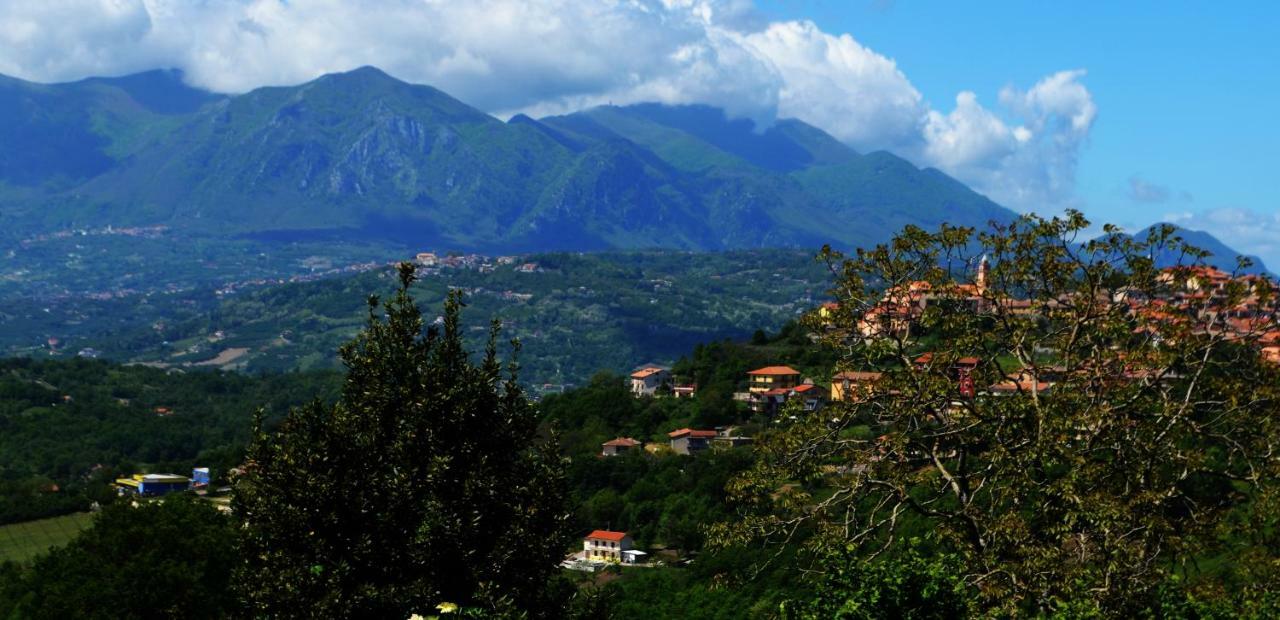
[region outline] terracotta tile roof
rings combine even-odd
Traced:
[[[632,438],[618,438],[603,443],[602,446],[610,446],[633,447],[640,445],[642,443]]]
[[[664,371],[665,369],[657,367],[647,367],[632,373],[629,377],[639,379],[645,378]]]
[[[607,540],[609,541],[620,542],[628,535],[624,532],[620,532],[604,530],[594,530],[584,538],[591,539]]]
[[[716,436],[716,432],[713,430],[695,430],[687,428],[682,428],[668,433],[669,437],[673,439],[676,439],[687,435],[692,438],[712,438]]]
[[[977,357],[969,356],[957,359],[954,364],[956,366],[976,366],[981,363],[981,359]],[[933,360],[935,354],[932,352],[927,352],[914,359],[915,364],[925,365],[930,364]]]
[[[1027,392],[1035,391],[1042,392],[1049,390],[1053,385],[1052,383],[1027,379],[1021,379],[1016,381],[1012,380],[1004,381],[994,384],[989,388],[995,392],[1002,392],[1009,393],[1022,391]]]
[[[800,372],[787,366],[770,366],[747,372],[748,375],[797,375],[801,374]]]

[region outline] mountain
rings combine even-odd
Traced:
[[[1173,226],[1175,235],[1182,238],[1187,244],[1212,253],[1204,262],[1227,272],[1233,272],[1238,268],[1237,257],[1243,256],[1248,259],[1252,264],[1242,272],[1252,274],[1265,274],[1270,272],[1258,256],[1245,255],[1228,246],[1212,235],[1206,232],[1187,229],[1171,224],[1157,223],[1134,235],[1135,239],[1146,240],[1153,231],[1162,226]],[[1165,265],[1184,264],[1191,262],[1185,257],[1181,257],[1180,253],[1165,249],[1156,256],[1156,263]]]
[[[763,129],[707,106],[607,106],[540,120],[518,115],[505,123],[428,86],[403,83],[370,66],[290,87],[268,87],[231,97],[188,88],[174,71],[48,85],[0,78],[0,222],[11,239],[74,227],[164,225],[182,234],[270,240],[351,239],[424,247],[516,251],[660,247],[695,249],[855,246],[884,240],[905,222],[933,228],[942,221],[976,226],[1014,214],[934,169],[921,169],[886,152],[859,154],[815,127],[788,119]]]

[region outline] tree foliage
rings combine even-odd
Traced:
[[[225,618],[234,611],[234,600],[228,584],[238,559],[235,533],[230,520],[205,501],[182,495],[136,505],[121,503],[110,506],[97,516],[93,525],[65,547],[38,558],[29,568],[0,567],[0,617],[40,619],[191,618]]]
[[[1127,614],[1150,608],[1170,576],[1203,577],[1213,564],[1251,563],[1257,577],[1274,579],[1275,540],[1252,543],[1224,526],[1273,493],[1280,466],[1280,373],[1257,353],[1258,325],[1275,325],[1275,293],[1267,280],[1232,278],[1215,291],[1195,281],[1204,253],[1187,246],[1166,229],[1139,241],[1107,229],[1108,234],[1084,244],[1076,240],[1089,224],[1075,213],[1048,220],[1029,216],[984,232],[945,227],[935,234],[909,227],[887,244],[846,257],[830,250],[823,252],[835,272],[840,310],[820,326],[826,343],[842,352],[841,370],[882,371],[880,379],[856,399],[786,425],[757,443],[757,466],[731,484],[731,492],[749,508],[750,517],[714,528],[720,544],[768,543],[848,544],[869,558],[901,548],[904,533],[923,534],[958,559],[957,571],[990,613],[1056,613],[1086,607],[1102,614]],[[1150,257],[1174,251],[1187,259],[1187,269],[1159,270]],[[985,250],[990,271],[978,286],[976,246]],[[906,313],[911,320],[893,323],[894,312]]]
[[[401,265],[399,290],[379,317],[379,300],[370,297],[366,329],[340,351],[348,373],[339,402],[331,406],[319,402],[293,410],[274,435],[258,431],[248,453],[245,477],[236,485],[235,513],[243,522],[244,563],[236,580],[251,614],[285,617],[406,617],[447,602],[504,613],[517,609],[536,617],[556,609],[547,584],[568,546],[563,463],[552,442],[537,442],[535,413],[516,382],[516,365],[511,361],[505,379],[497,355],[498,324],[492,326],[487,350],[479,364],[473,363],[463,345],[459,324],[461,297],[453,294],[445,303],[441,325],[427,328],[408,290],[414,278],[412,266]]]

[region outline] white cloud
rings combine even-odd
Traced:
[[[1083,70],[1059,71],[1043,79],[1024,92],[1010,86],[1001,90],[999,99],[1005,113],[1019,121],[1014,126],[978,103],[975,93],[963,92],[957,95],[955,109],[946,115],[930,110],[924,130],[926,141],[923,158],[1008,206],[1028,211],[1053,212],[1064,206],[1074,206],[1075,173],[1080,150],[1085,145],[1097,115],[1097,109],[1088,90],[1080,81],[1086,75]]]
[[[951,111],[933,109],[892,59],[866,47],[847,34],[830,34],[808,21],[768,22],[749,0],[193,0],[44,0],[0,5],[0,73],[41,81],[58,81],[162,67],[182,68],[191,84],[222,92],[242,92],[259,86],[300,83],[326,73],[373,64],[406,81],[431,84],[495,115],[560,113],[609,102],[707,103],[766,125],[778,117],[796,117],[816,125],[862,151],[888,149],[920,164],[938,167],[1010,207],[1051,211],[1072,203],[1076,160],[1098,112],[1078,70],[1051,74],[1026,91],[1004,88],[995,111],[982,106],[973,92],[960,92]]]
[[[1197,212],[1188,211],[1164,214],[1165,220],[1188,229],[1207,231],[1237,251],[1260,257],[1270,270],[1280,269],[1280,213],[1261,213],[1248,209],[1232,207],[1225,207]]]
[[[823,128],[845,142],[864,149],[916,145],[919,140],[919,125],[926,108],[920,95],[893,61],[862,46],[849,35],[836,36],[823,32],[810,22],[783,22],[770,24],[764,30],[743,34],[735,34],[734,38],[770,64],[781,82],[778,98],[778,111],[781,116],[798,118]]]

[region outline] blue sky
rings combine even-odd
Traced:
[[[1280,96],[1280,3],[1081,2],[932,2],[896,0],[59,0],[55,2],[0,2],[0,73],[45,82],[177,67],[194,86],[231,94],[266,85],[297,84],[327,73],[373,64],[406,81],[431,84],[495,115],[560,113],[611,102],[707,103],[764,125],[784,116],[805,119],[861,151],[888,149],[922,166],[936,166],[1012,209],[1050,214],[1077,207],[1092,219],[1135,229],[1164,219],[1212,233],[1239,250],[1261,255],[1274,268],[1280,264],[1280,130],[1273,118]]]
[[[961,90],[973,90],[981,101],[993,101],[1002,86],[1031,83],[1044,73],[1077,67],[1089,72],[1083,80],[1099,108],[1097,120],[1080,154],[1076,190],[1082,209],[1095,220],[1140,227],[1174,214],[1192,214],[1185,224],[1214,230],[1228,242],[1267,251],[1273,269],[1280,266],[1280,250],[1237,228],[1259,226],[1258,236],[1280,234],[1280,227],[1264,216],[1280,213],[1280,51],[1280,2],[1208,3],[1174,2],[916,2],[900,1],[790,2],[773,0],[759,7],[774,19],[812,19],[827,31],[850,32],[862,43],[893,59],[929,101],[945,105]],[[1241,217],[1225,210],[1251,211],[1263,218],[1261,225]],[[1133,197],[1134,179],[1150,190]],[[1213,211],[1226,218],[1215,224]]]

